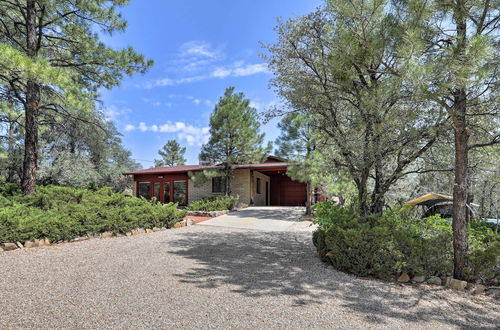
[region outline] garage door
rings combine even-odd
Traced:
[[[306,191],[306,184],[291,179],[285,175],[281,175],[279,176],[271,176],[271,205],[288,206],[301,206],[305,205],[306,201],[307,192]]]

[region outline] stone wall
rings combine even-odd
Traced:
[[[250,200],[250,171],[247,169],[240,169],[234,171],[231,183],[232,185],[232,195],[239,195],[239,202],[249,204]],[[188,203],[190,203],[205,197],[211,197],[221,195],[220,193],[212,193],[212,180],[207,180],[204,184],[195,186],[192,180],[188,180]]]

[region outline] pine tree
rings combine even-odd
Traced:
[[[244,97],[243,93],[234,93],[234,87],[230,87],[225,90],[224,96],[220,98],[210,118],[210,138],[207,144],[203,145],[200,155],[200,160],[205,163],[216,164],[222,164],[223,168],[222,172],[226,179],[226,194],[231,195],[231,178],[233,170],[233,165],[257,162],[262,161],[270,150],[272,146],[263,147],[264,133],[259,133],[260,125],[256,110],[250,106],[250,101]]]
[[[158,160],[155,159],[155,167],[166,166],[175,166],[184,165],[186,161],[184,155],[186,151],[186,147],[181,147],[176,140],[169,140],[162,148],[158,153],[162,158]]]
[[[99,87],[109,88],[118,85],[123,75],[143,72],[153,63],[129,48],[116,51],[100,42],[96,30],[111,33],[124,30],[126,23],[116,11],[118,7],[124,5],[129,1],[115,0],[58,1],[54,0],[0,1],[0,65],[0,83],[14,101],[24,107],[24,154],[22,187],[25,194],[34,194],[36,186],[40,115],[51,111],[55,117],[77,112],[93,110]]]

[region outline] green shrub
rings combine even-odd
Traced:
[[[453,266],[452,233],[450,221],[436,216],[425,219],[416,218],[409,214],[396,211],[386,211],[381,215],[374,215],[366,217],[359,216],[353,209],[341,208],[330,203],[318,203],[315,207],[315,212],[318,217],[319,228],[313,235],[313,241],[322,260],[329,262],[337,269],[363,276],[369,275],[384,279],[394,279],[404,272],[412,276],[418,275],[433,276],[446,276],[452,273]],[[499,277],[498,260],[500,245],[499,236],[485,226],[470,230],[470,250],[468,256],[467,276],[469,280],[481,280],[486,283],[497,283]]]
[[[37,187],[37,193],[33,196],[24,196],[10,193],[11,188],[2,191],[9,191],[0,197],[0,242],[13,242],[44,238],[48,238],[53,241],[67,240],[84,235],[92,235],[107,231],[115,233],[126,233],[136,228],[171,227],[185,216],[186,212],[177,209],[177,204],[170,204],[164,205],[139,198],[128,197],[121,193],[114,193],[108,188],[103,188],[93,191],[67,187],[51,186]]]
[[[238,197],[224,195],[220,196],[203,198],[190,204],[186,209],[193,211],[204,211],[208,212],[213,211],[232,210],[237,202],[238,201]]]

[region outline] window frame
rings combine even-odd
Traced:
[[[152,198],[151,193],[151,181],[138,181],[137,186],[137,190],[136,194],[138,197],[142,197],[149,200]],[[140,185],[143,184],[148,184],[148,193],[149,197],[145,197],[140,194]]]
[[[189,203],[188,198],[188,180],[184,180],[180,179],[182,180],[172,180],[172,188],[173,193],[171,197],[172,198],[172,202],[177,203],[178,203],[179,206],[185,206]],[[182,201],[177,201],[175,200],[176,196],[175,189],[175,184],[181,182],[184,184],[184,200]]]
[[[214,176],[216,177],[212,177],[212,193],[215,194],[224,194],[225,192],[226,184],[227,180],[225,176]],[[215,187],[218,186],[215,184],[215,180],[217,179],[222,181],[219,184],[219,188],[221,188],[221,191],[215,191]]]

